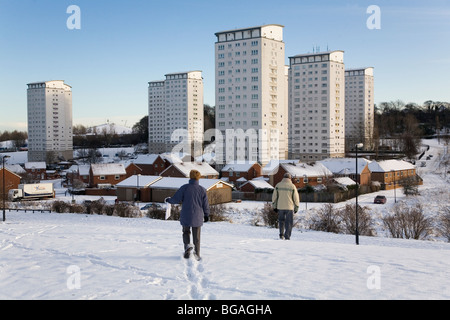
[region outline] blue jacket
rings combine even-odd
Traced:
[[[183,185],[175,194],[175,195],[167,200],[170,204],[182,204],[182,208],[180,216],[180,222],[182,226],[199,227],[203,225],[204,219],[205,216],[209,216],[210,210],[206,191],[203,187],[199,185],[199,181],[194,179],[190,179],[188,184]]]

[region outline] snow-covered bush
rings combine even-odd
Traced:
[[[264,225],[269,227],[278,228],[278,215],[274,210],[271,203],[265,203],[263,208],[259,211],[258,215],[260,219]],[[257,223],[256,220],[255,223]]]
[[[341,232],[341,225],[342,219],[338,212],[332,204],[327,203],[309,217],[309,229],[317,231],[322,231],[326,232],[339,233]]]
[[[438,227],[437,227],[441,235],[442,236],[446,238],[449,243],[450,241],[450,207],[447,206],[442,208],[441,212],[439,213],[438,222]]]
[[[338,212],[341,220],[339,225],[341,230],[339,231],[342,233],[351,234],[355,234],[356,228],[356,204],[348,204]],[[358,205],[358,231],[359,235],[370,236],[375,236],[376,234],[374,227],[375,222],[374,221],[370,214],[370,209],[367,207],[362,207]]]
[[[423,240],[427,239],[433,232],[433,219],[430,217],[426,217],[421,203],[417,203],[410,207],[403,202],[401,202],[393,206],[392,213],[385,215],[382,219],[383,225],[386,231],[394,238],[399,238]]]

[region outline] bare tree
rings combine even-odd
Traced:
[[[433,218],[425,217],[423,207],[419,202],[410,208],[404,203],[398,203],[393,208],[393,212],[382,218],[383,225],[390,235],[394,238],[400,238],[420,240],[426,239],[433,231]]]
[[[450,207],[446,207],[442,208],[438,218],[438,223],[439,221],[438,228],[440,234],[446,238],[449,243],[450,241]]]
[[[360,235],[371,236],[375,236],[376,234],[374,227],[374,221],[371,216],[369,207],[362,207],[358,205],[358,232]],[[344,208],[340,210],[339,214],[341,218],[342,231],[347,234],[355,234],[356,226],[356,204],[351,205],[347,204]]]

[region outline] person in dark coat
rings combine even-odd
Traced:
[[[185,249],[184,258],[188,259],[193,248],[190,241],[191,228],[192,229],[193,241],[195,249],[194,256],[200,261],[200,241],[201,225],[209,220],[210,209],[207,194],[205,188],[199,185],[199,180],[201,176],[200,172],[196,170],[192,170],[190,173],[190,178],[189,183],[184,185],[177,191],[173,197],[167,199],[166,201],[171,204],[182,204],[182,209],[180,215],[180,224],[182,225],[184,249]]]

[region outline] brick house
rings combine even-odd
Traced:
[[[3,199],[3,195],[4,193],[7,198],[9,190],[14,189],[18,189],[18,187],[21,182],[21,177],[15,173],[11,171],[5,166],[5,168],[4,168],[0,166],[0,199]],[[3,176],[5,176],[5,180],[4,182],[5,186],[5,190],[3,190]]]
[[[136,174],[147,175],[159,175],[172,164],[161,156],[156,154],[141,154],[126,167],[127,176],[131,176]]]
[[[24,164],[24,168],[26,172],[27,180],[32,181],[36,181],[45,180],[47,179],[46,168],[46,163],[44,162],[27,162]]]
[[[66,170],[65,169],[66,175],[66,182],[71,184],[73,180],[76,179],[80,180],[82,182],[86,185],[90,185],[90,165],[73,165]]]
[[[260,191],[270,191],[274,189],[275,188],[266,181],[267,180],[261,179],[254,179],[245,183],[240,187],[240,191],[245,192],[252,192],[254,193]]]
[[[322,164],[329,169],[332,173],[334,177],[348,177],[353,180],[358,182],[362,186],[366,186],[370,185],[371,179],[371,173],[369,169],[369,165],[371,161],[364,158],[358,158],[358,167],[356,171],[356,158],[330,158],[324,160],[318,161]]]
[[[371,172],[371,177],[372,181],[378,181],[381,185],[381,190],[388,190],[396,188],[401,187],[401,180],[408,178],[415,178],[418,185],[422,185],[423,181],[417,174],[415,165],[405,161],[401,160],[386,160],[384,161],[372,161],[369,165],[369,169]]]
[[[281,163],[269,174],[271,183],[275,186],[283,179],[285,173],[290,173],[292,177],[292,181],[295,186],[299,189],[304,187],[307,185],[314,186],[323,185],[327,184],[333,175],[331,171],[326,167],[322,164],[318,162],[312,163]]]
[[[123,180],[127,177],[125,168],[123,164],[109,163],[104,164],[91,164],[89,173],[90,177],[90,187],[98,187],[99,184],[106,184],[115,185]]]
[[[251,180],[262,175],[262,168],[260,164],[256,162],[232,162],[225,165],[221,170],[221,179],[226,178],[225,180],[232,183],[236,184],[236,180],[243,178],[247,181]]]

